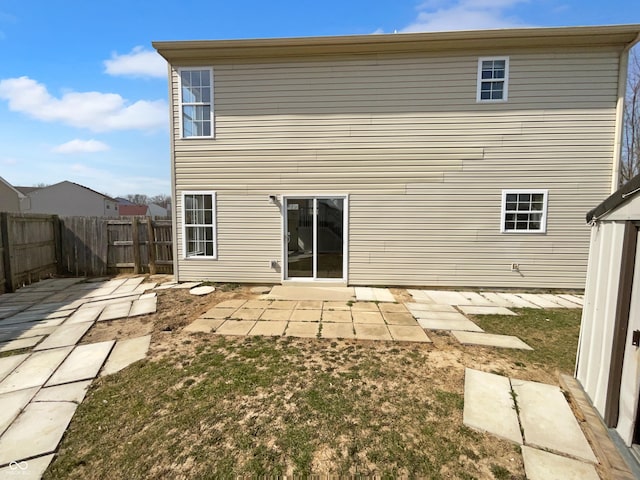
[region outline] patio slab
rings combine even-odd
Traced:
[[[366,340],[384,340],[391,341],[392,338],[386,325],[355,324],[354,323],[355,335],[355,339]]]
[[[201,315],[201,318],[216,319],[224,319],[231,318],[233,314],[238,308],[221,308],[217,306],[207,311]]]
[[[347,323],[352,323],[352,313],[348,310],[340,310],[330,311],[324,310],[322,313],[322,322]],[[353,321],[356,322],[356,316],[363,312],[355,312],[354,314]]]
[[[443,330],[456,331],[479,332],[483,332],[483,330],[476,324],[470,320],[466,319],[441,320],[439,319],[428,319],[418,318],[417,321],[422,328],[429,330]]]
[[[243,306],[247,301],[248,300],[242,299],[230,299],[232,300],[227,300],[219,303],[214,307],[217,308],[232,308],[237,309]]]
[[[452,331],[452,334],[461,344],[503,348],[509,348],[527,350],[534,350],[520,339],[514,336],[501,335],[484,333],[472,331]]]
[[[513,303],[495,292],[480,292],[481,295],[491,302],[492,305],[499,306],[507,308],[514,308],[517,306]]]
[[[411,289],[407,289],[407,291],[413,298],[415,303],[435,304],[436,302],[423,290]]]
[[[458,292],[468,300],[464,305],[471,306],[496,306],[492,302],[478,292],[466,291]]]
[[[380,312],[395,313],[408,313],[408,309],[404,304],[400,303],[382,303],[378,305],[374,304],[369,304],[375,307],[379,307],[373,310],[374,312],[379,308]],[[352,306],[352,310],[359,304],[357,303]]]
[[[517,296],[544,309],[559,308],[563,308],[562,306],[543,297],[541,295],[524,293],[518,293]]]
[[[516,313],[504,307],[498,306],[460,306],[458,307],[465,315],[507,315],[516,316]]]
[[[440,304],[453,305],[464,305],[469,303],[469,301],[462,293],[453,291],[427,290],[422,291],[435,302],[434,303]]]
[[[35,337],[22,338],[8,341],[4,342],[0,342],[0,353],[15,350],[33,347],[45,337],[43,336],[33,336]]]
[[[400,312],[383,312],[382,314],[384,319],[388,324],[393,325],[417,325],[417,321],[412,314],[408,312],[404,313]]]
[[[322,323],[321,336],[323,338],[333,338],[354,339],[355,336],[352,323]]]
[[[244,307],[235,311],[230,318],[238,320],[248,320],[255,321],[259,319],[265,310],[260,308],[244,308]]]
[[[274,320],[275,321],[261,322],[257,322],[254,327],[250,330],[249,335],[272,336],[282,336],[284,333],[288,322],[284,321]]]
[[[297,302],[297,309],[300,310],[312,309],[313,310],[322,310],[323,306],[323,302],[318,300],[304,300]]]
[[[431,312],[457,312],[456,308],[450,305],[435,304],[417,303],[405,303],[406,307],[412,312],[420,312],[424,311]]]
[[[74,349],[51,377],[45,386],[50,386],[90,379],[95,378],[114,345],[115,341],[107,341],[76,346]]]
[[[509,293],[497,292],[497,295],[512,303],[515,308],[529,308],[540,309],[541,307],[536,304],[530,302],[519,296],[515,294]]]
[[[29,356],[28,352],[23,354],[9,356],[0,358],[0,382],[6,377]]]
[[[275,285],[268,295],[268,299],[289,300],[310,300],[333,301],[347,301],[355,299],[355,293],[353,287],[342,287],[314,286],[310,287],[302,286],[293,286]]]
[[[81,403],[85,396],[92,381],[91,379],[82,381],[59,385],[43,388],[37,393],[33,399],[34,402],[46,402],[63,401]]]
[[[42,386],[49,378],[72,350],[74,347],[64,347],[51,350],[33,353],[9,374],[0,384],[0,394],[12,391],[34,387]]]
[[[253,328],[257,321],[239,320],[226,320],[223,324],[218,327],[214,333],[219,334],[225,335],[242,336],[248,335],[249,331]]]
[[[356,311],[352,313],[353,323],[376,324],[384,324],[385,322],[383,316],[380,312]],[[324,315],[323,318],[324,321]]]
[[[324,301],[326,302],[322,302],[322,308],[324,311],[337,310],[351,310],[351,306],[350,306],[349,302],[337,301]]]
[[[419,342],[430,343],[431,341],[423,329],[418,325],[410,326],[412,325],[388,325],[387,327],[392,338],[397,341]]]
[[[54,457],[54,454],[50,454],[22,461],[0,469],[0,478],[9,479],[17,478],[21,480],[40,480]]]
[[[152,298],[148,298],[135,300],[132,304],[131,309],[129,313],[129,317],[151,314],[157,312],[157,296]]]
[[[149,349],[151,339],[151,335],[143,336],[117,341],[106,361],[100,376],[103,376],[115,373],[136,362],[145,358]],[[221,323],[223,321],[214,321]]]
[[[260,316],[259,320],[264,321],[283,321],[285,322],[289,320],[294,310],[287,310],[273,309],[269,308]]]
[[[54,452],[77,408],[77,404],[70,402],[33,402],[28,405],[20,415],[0,438],[0,465]]]
[[[290,318],[290,321],[295,322],[319,322],[321,318],[323,312],[320,310],[294,310]]]
[[[65,323],[66,325],[96,321],[105,307],[101,305],[100,306],[86,307],[78,310],[66,319]]]
[[[442,312],[420,311],[416,311],[412,313],[417,319],[432,320],[437,320],[441,321],[446,320],[459,321],[470,320],[461,313],[457,312]]]
[[[102,312],[98,318],[98,321],[105,321],[118,319],[122,318],[126,318],[131,310],[132,302],[129,301],[115,304],[107,305]]]
[[[594,466],[577,460],[561,456],[526,446],[522,446],[522,453],[527,480],[601,480]]]
[[[381,311],[381,307],[386,306],[398,306],[397,304],[393,304],[385,303],[379,305],[373,302],[361,302],[359,301],[352,304],[350,308],[352,312],[377,312]]]
[[[242,307],[244,309],[260,309],[264,310],[265,309],[270,308],[270,306],[273,302],[269,300],[247,300]]]
[[[280,301],[275,301],[271,302],[271,304],[268,308],[272,309],[291,310],[295,309],[296,308],[298,303],[297,301],[285,300],[278,300]]]
[[[70,324],[71,325],[64,324],[60,326],[42,342],[34,348],[35,351],[74,345],[79,342],[83,335],[90,329],[94,322],[82,322],[84,323]]]
[[[309,338],[317,338],[319,329],[319,324],[317,323],[306,322],[290,321],[286,329],[285,334],[287,336]]]
[[[183,332],[192,333],[199,332],[206,333],[210,333],[219,327],[226,320],[222,319],[214,319],[204,318],[200,317],[182,329]]]
[[[39,387],[31,387],[33,388],[24,389],[5,393],[0,395],[0,435],[10,426],[13,421],[30,401],[38,391]]]
[[[575,303],[561,297],[557,295],[549,294],[540,294],[539,296],[543,298],[552,302],[556,303],[562,307],[567,308],[581,308],[581,306]]]
[[[463,424],[471,428],[492,434],[516,443],[522,445],[523,441],[520,429],[520,425],[515,407],[509,378],[468,368],[465,370]]]
[[[524,431],[524,439],[526,445],[532,446],[562,453],[577,458],[597,463],[597,459],[590,447],[573,413],[560,389],[556,386],[521,380],[513,379],[512,384],[519,408],[521,425]]]
[[[186,283],[181,283],[176,284],[171,288],[178,289],[191,289],[199,286],[203,282],[184,282]]]
[[[584,303],[583,299],[575,295],[567,294],[559,294],[558,297],[562,298],[571,302],[574,303],[580,307],[582,307]]]
[[[396,301],[389,289],[385,288],[359,287],[354,288],[356,299],[358,301],[367,301],[390,302],[394,302]]]

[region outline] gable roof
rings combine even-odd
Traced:
[[[146,205],[132,205],[118,204],[118,210],[119,214],[125,216],[143,216],[147,214],[148,208]]]
[[[12,190],[17,194],[19,198],[24,198],[24,194],[20,191],[18,187],[15,187],[10,184],[10,183],[0,176],[0,182],[4,184],[10,189]]]
[[[443,52],[473,48],[473,50],[517,47],[524,48],[563,47],[588,47],[605,46],[625,48],[639,41],[640,25],[626,25],[578,27],[529,28],[438,32],[312,37],[233,40],[168,41],[157,41],[151,43],[169,63],[181,62],[194,64],[202,60],[220,62],[244,58],[291,57],[307,57],[316,55],[400,53],[434,51]]]
[[[63,181],[55,184],[44,186],[46,187],[25,187],[21,186],[16,188],[24,194],[27,195],[34,192],[47,189],[65,184],[69,184],[78,187],[82,188],[86,190],[102,197],[107,200],[112,201],[117,203],[117,201],[111,197],[80,184],[74,182],[68,181]]]
[[[640,174],[634,177],[628,182],[602,202],[601,204],[587,213],[586,218],[587,223],[597,220],[604,215],[616,209],[636,196],[640,194]]]

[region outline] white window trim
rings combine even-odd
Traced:
[[[183,191],[181,195],[182,204],[181,205],[181,217],[180,221],[182,225],[182,258],[185,260],[206,260],[217,259],[217,249],[218,245],[217,236],[217,212],[216,191]],[[213,256],[188,256],[187,253],[186,228],[187,227],[185,219],[185,197],[191,195],[212,195],[212,224],[210,225],[193,224],[188,226],[196,226],[211,227],[213,230]]]
[[[479,103],[503,103],[508,101],[509,70],[509,56],[497,56],[495,57],[481,57],[478,59],[477,76],[477,94],[476,101]],[[503,93],[503,99],[481,99],[482,73],[482,61],[495,61],[497,60],[505,60],[505,73]]]
[[[504,234],[545,234],[547,225],[548,197],[548,189],[507,189],[502,191],[502,198],[500,224],[500,232]],[[506,198],[508,194],[544,194],[542,217],[541,220],[541,228],[538,230],[506,230],[505,227],[506,205]]]
[[[179,138],[184,140],[199,139],[210,139],[215,138],[214,107],[214,96],[215,92],[214,85],[214,72],[212,67],[208,66],[192,66],[188,67],[182,67],[177,69],[178,77],[178,105],[179,109],[178,113],[179,117]],[[208,70],[210,73],[211,84],[210,109],[211,135],[207,136],[193,136],[185,137],[183,127],[183,104],[184,106],[182,95],[182,71],[193,71],[195,70]],[[198,104],[202,106],[207,104]]]

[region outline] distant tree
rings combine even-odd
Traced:
[[[623,131],[622,159],[620,169],[620,184],[625,183],[632,178],[640,173],[640,53],[636,47],[631,53],[629,59],[629,72],[624,116]]]
[[[171,196],[164,194],[160,194],[154,196],[149,199],[150,203],[153,203],[160,206],[164,208],[168,208],[170,206],[171,202]]]
[[[39,188],[44,188],[50,185],[46,184],[47,183],[38,183],[34,185],[34,187]]]
[[[149,201],[149,197],[147,195],[141,194],[127,194],[125,198],[131,202],[137,205],[147,205]]]

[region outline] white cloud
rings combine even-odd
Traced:
[[[57,146],[52,149],[53,152],[58,153],[72,154],[75,153],[91,153],[105,151],[109,150],[110,147],[104,143],[93,139],[87,140],[75,139]]]
[[[110,60],[104,60],[105,72],[110,75],[117,76],[151,77],[164,78],[167,76],[167,63],[161,56],[154,51],[145,50],[141,45],[133,48],[130,53],[121,55],[113,52]]]
[[[8,101],[10,110],[22,113],[39,120],[51,122],[60,122],[73,126],[99,132],[117,130],[153,130],[166,128],[168,107],[164,100],[151,101],[141,100],[131,103],[118,94],[95,92],[66,92],[59,98],[52,96],[44,85],[28,77],[23,77],[0,80],[0,98]]]
[[[428,0],[418,7],[419,12],[416,20],[401,31],[405,32],[445,31],[506,28],[526,27],[527,25],[515,16],[507,14],[510,10],[522,3],[526,3],[529,0],[456,0],[452,2],[446,2],[442,0]]]

